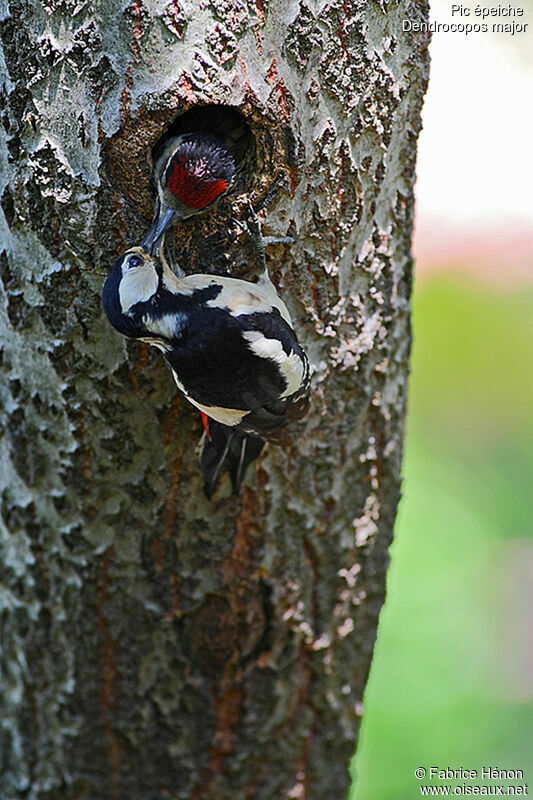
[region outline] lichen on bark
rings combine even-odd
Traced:
[[[235,4],[228,0],[118,3],[114,0],[6,0],[0,10],[1,62],[0,192],[1,492],[2,740],[1,788],[6,800],[109,800],[324,798],[344,797],[385,582],[387,555],[398,500],[409,347],[410,248],[416,144],[429,65],[424,34],[402,34],[402,17],[426,19],[426,3],[268,0]],[[225,484],[212,503],[203,496],[196,448],[201,425],[175,388],[160,358],[140,344],[125,344],[104,321],[99,297],[108,267],[123,249],[139,241],[151,217],[151,149],[179,114],[205,104],[233,106],[244,116],[256,140],[234,194],[201,219],[182,222],[174,248],[184,269],[245,274],[248,250],[229,219],[242,213],[249,196],[272,234],[295,236],[295,243],[270,249],[269,266],[313,365],[313,406],[289,449],[268,448],[237,499]]]

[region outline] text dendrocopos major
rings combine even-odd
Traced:
[[[103,289],[103,306],[110,323],[123,335],[146,342],[161,350],[171,369],[178,387],[192,404],[210,419],[201,459],[206,492],[210,497],[223,470],[230,473],[234,490],[238,492],[247,465],[257,458],[266,440],[282,444],[287,437],[287,423],[305,416],[309,402],[309,367],[307,357],[299,345],[288,311],[269,278],[263,255],[258,283],[199,273],[180,278],[171,270],[164,257],[163,242],[159,243],[151,255],[143,246],[131,248],[113,265]]]
[[[156,159],[154,166],[154,176],[157,192],[156,206],[153,220],[145,240],[148,253],[174,221],[195,215],[212,205],[231,185],[235,172],[235,160],[222,141],[213,135],[201,133],[184,133],[170,138]]]

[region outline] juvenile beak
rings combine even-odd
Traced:
[[[152,223],[140,246],[151,256],[155,247],[169,226],[179,217],[179,213],[175,209],[166,208],[162,213],[158,203]]]

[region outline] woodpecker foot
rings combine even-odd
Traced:
[[[287,236],[285,237],[274,237],[268,236],[270,237],[263,237],[263,243],[265,247],[278,244],[292,244],[296,241],[294,237]]]
[[[249,219],[244,222],[240,220],[234,220],[237,225],[247,234],[253,246],[255,253],[254,263],[257,265],[252,272],[255,272],[257,268],[260,273],[266,273],[267,269],[265,251],[265,242],[262,235],[261,226],[259,219],[250,201],[248,201],[249,215]]]
[[[251,221],[246,224],[246,231],[257,250],[263,253],[266,247],[277,244],[293,244],[295,241],[294,237],[286,236],[285,237],[263,236],[259,219],[250,201],[248,201],[249,212]]]
[[[270,282],[266,262],[265,247],[276,244],[292,244],[295,240],[291,237],[263,237],[259,219],[250,201],[248,201],[249,219],[245,222],[235,219],[234,221],[248,236],[251,242],[255,252],[254,266],[250,273],[252,275],[259,273],[259,280]]]

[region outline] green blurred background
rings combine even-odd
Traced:
[[[412,800],[421,796],[420,786],[459,785],[493,787],[506,781],[419,781],[413,773],[417,767],[522,769],[528,789],[533,794],[533,165],[531,154],[531,98],[533,94],[533,2],[526,0],[523,4],[528,33],[512,37],[499,34],[434,34],[431,45],[432,67],[419,144],[413,311],[414,336],[402,497],[392,550],[386,602],[381,615],[376,647],[365,699],[360,744],[352,766],[354,781],[349,800]],[[451,2],[434,0],[431,11],[433,21],[454,22]]]
[[[533,761],[533,544],[532,531],[533,509],[533,285],[523,284],[510,289],[465,276],[459,265],[455,270],[423,276],[416,287],[413,306],[414,342],[402,501],[392,551],[387,600],[381,616],[377,644],[366,695],[360,747],[353,766],[355,781],[349,800],[405,800],[421,796],[414,771],[419,766],[520,769],[531,776]]]

